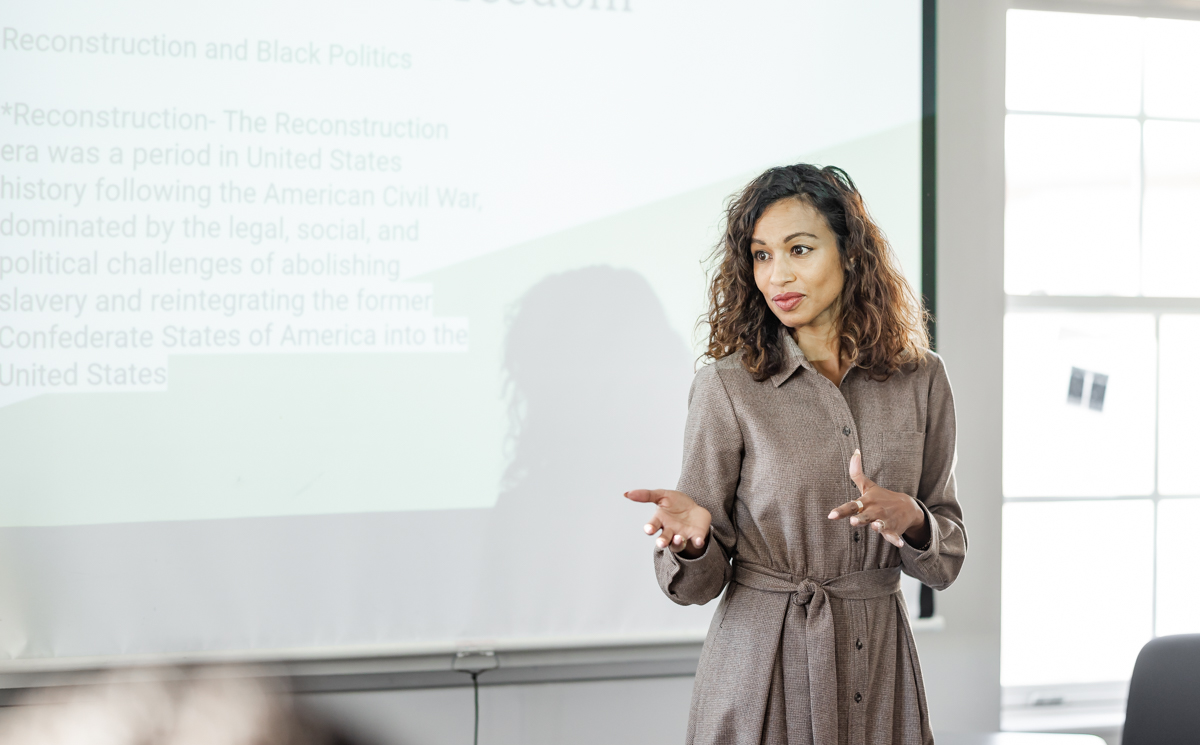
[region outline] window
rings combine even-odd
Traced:
[[[1010,9],[1007,20],[1005,159],[1006,163],[1003,514],[1002,681],[1005,691],[1005,729],[1020,729],[1030,707],[1092,709],[1099,718],[1080,726],[1103,726],[1120,722],[1125,687],[1138,651],[1155,634],[1200,632],[1200,599],[1189,560],[1195,555],[1193,525],[1200,522],[1200,484],[1190,467],[1200,444],[1200,314],[1200,21]]]

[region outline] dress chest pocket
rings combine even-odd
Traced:
[[[862,435],[864,470],[868,477],[884,488],[916,497],[921,477],[925,434],[917,431],[881,431]]]

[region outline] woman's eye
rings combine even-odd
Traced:
[[[757,261],[765,261],[769,258],[769,254],[764,251],[758,251],[754,253],[754,259]]]
[[[793,246],[792,252],[797,255],[804,255],[812,251],[810,247],[801,245]]]

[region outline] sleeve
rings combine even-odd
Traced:
[[[952,391],[942,361],[936,355],[931,357],[935,366],[931,375],[922,469],[917,499],[930,528],[930,540],[927,547],[920,548],[907,544],[900,549],[904,571],[935,590],[945,589],[952,584],[958,575],[965,557],[967,542],[961,508],[957,500],[954,470],[956,459],[956,424]]]
[[[740,476],[743,448],[743,438],[731,401],[715,367],[710,365],[701,369],[694,378],[688,402],[688,416],[685,429],[682,470],[677,490],[686,494],[711,513],[712,527],[702,555],[693,559],[686,559],[667,549],[655,548],[654,560],[657,579],[664,593],[680,605],[705,604],[720,594],[733,575],[730,560],[736,544],[736,529],[733,517],[734,501]]]

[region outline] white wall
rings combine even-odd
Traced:
[[[683,741],[692,686],[692,677],[661,678],[524,685],[480,686],[480,743],[488,745],[612,745],[616,743],[675,743]],[[473,694],[470,687],[422,690],[319,694],[303,697],[307,703],[364,740],[364,745],[465,745],[473,742]]]
[[[938,4],[938,351],[944,356],[956,399],[959,454],[957,478],[970,543],[966,563],[956,584],[938,596],[938,612],[946,617],[946,631],[918,638],[934,729],[945,731],[996,730],[999,726],[1001,459],[1001,400],[1003,297],[1003,242],[1004,4],[993,0],[944,0]]]

